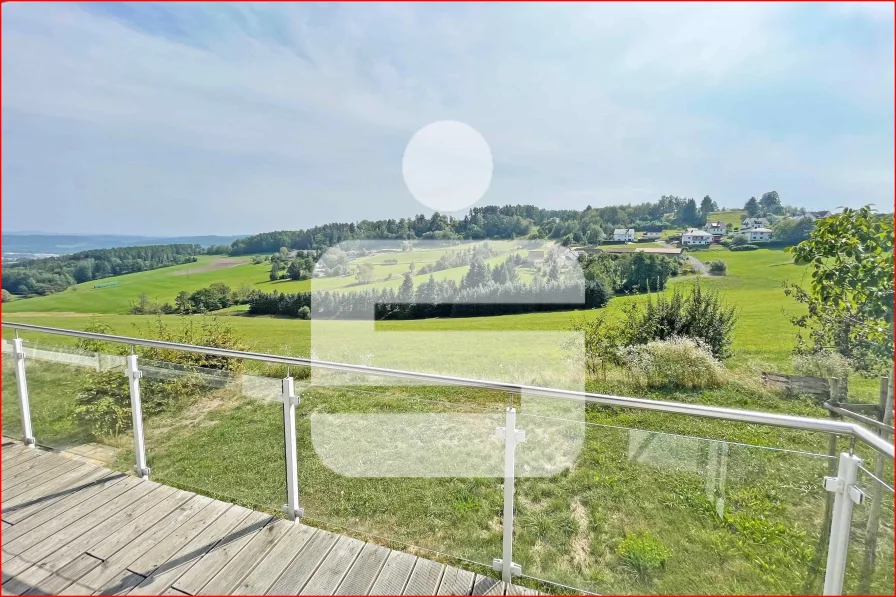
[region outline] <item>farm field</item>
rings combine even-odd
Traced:
[[[518,480],[516,556],[528,575],[602,593],[798,593],[819,591],[824,552],[818,546],[825,495],[817,486],[827,467],[827,441],[823,435],[608,408],[587,408],[582,421],[572,424],[584,435],[576,464],[557,476]],[[365,386],[305,388],[297,422],[302,501],[309,523],[343,529],[398,547],[406,544],[484,564],[500,553],[501,480],[485,478],[355,478],[339,475],[326,465],[312,442],[312,417],[327,414],[445,412],[500,413],[507,396],[452,388]],[[147,456],[155,480],[277,513],[283,503],[282,410],[276,400],[249,395],[243,386],[202,386],[175,410],[146,415]],[[721,258],[728,264],[727,276],[701,276],[698,282],[720,290],[726,301],[739,307],[728,385],[710,391],[644,391],[645,397],[821,417],[827,412],[809,400],[784,400],[757,382],[760,370],[790,371],[795,332],[788,319],[801,311],[782,291],[783,281],[802,281],[807,272],[780,250],[733,252],[714,247],[692,254],[702,261]],[[75,424],[76,395],[100,380],[78,366],[28,362],[35,433],[45,444],[64,447],[96,440],[87,428]],[[474,318],[375,322],[377,332],[429,332],[448,338],[453,331],[564,332],[577,317],[618,316],[626,304],[645,300],[645,296],[618,296],[605,309]],[[14,313],[4,307],[3,319],[80,330],[99,320],[120,335],[142,336],[158,317],[122,314],[114,300],[102,304],[110,311],[93,311],[100,304],[78,289],[65,313],[23,309],[27,304],[61,297],[22,300]],[[304,356],[311,354],[311,321],[252,316],[233,310],[219,315],[254,351]],[[268,267],[249,264],[190,274],[197,288],[219,280],[232,286],[254,267],[265,277]],[[17,402],[10,361],[4,356],[3,429],[16,436]],[[126,471],[132,465],[129,434],[101,439],[119,451],[114,466]],[[851,397],[876,402],[877,380],[850,379]],[[632,568],[638,548],[665,553],[663,568]],[[879,565],[870,577],[876,592],[891,592],[893,579],[890,565]],[[589,383],[590,390],[631,395],[633,390],[621,380]],[[69,339],[25,332],[22,336],[39,346],[74,345]],[[245,372],[275,378],[284,374],[284,368],[247,363]],[[857,586],[861,557],[851,558],[847,584]],[[538,429],[538,417],[527,417],[524,406],[519,427]],[[174,327],[199,317],[159,316]],[[882,562],[892,562],[892,539],[882,544]],[[728,476],[719,481],[711,463],[724,461]],[[561,350],[555,346],[537,359],[556,358]],[[422,353],[439,353],[439,344],[428,344]],[[283,283],[260,282],[259,287],[276,288]],[[144,396],[153,397],[153,386],[146,382]],[[168,276],[183,284],[188,275]],[[674,284],[695,284],[692,276]]]

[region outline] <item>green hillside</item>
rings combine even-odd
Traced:
[[[707,216],[707,221],[718,221],[725,222],[729,228],[735,227],[739,228],[743,219],[747,214],[747,212],[742,210],[732,210],[728,211],[722,211],[712,212]]]
[[[447,252],[469,249],[481,243],[470,242],[439,249],[415,250],[397,253],[371,255],[352,261],[353,265],[369,263],[374,265],[374,283],[360,286],[353,275],[300,281],[286,280],[269,281],[270,263],[252,264],[251,257],[200,256],[197,262],[79,284],[57,294],[16,300],[4,305],[3,310],[6,314],[29,312],[127,314],[132,303],[144,292],[152,301],[173,303],[179,291],[191,292],[217,282],[223,283],[235,289],[245,286],[262,291],[292,293],[311,290],[361,290],[375,288],[398,288],[411,263],[415,265],[416,270],[434,263]],[[500,263],[513,253],[525,254],[517,241],[489,241],[489,245],[496,255],[487,261],[491,266]],[[459,267],[433,273],[436,280],[452,279],[459,282],[468,267]],[[528,281],[532,274],[524,269],[520,270],[521,280]],[[427,280],[429,275],[417,275],[414,283]],[[394,265],[384,264],[387,259],[399,261]],[[115,286],[101,286],[115,281]]]

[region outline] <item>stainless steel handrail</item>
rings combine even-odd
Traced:
[[[568,400],[722,420],[844,435],[853,437],[889,457],[894,458],[894,445],[868,429],[856,423],[719,407],[661,401],[498,382],[434,374],[315,360],[304,358],[199,346],[170,342],[57,328],[13,322],[2,322],[3,328],[37,332],[162,349],[174,350],[296,366],[305,366],[344,372],[398,378],[407,380],[526,394],[525,395]]]

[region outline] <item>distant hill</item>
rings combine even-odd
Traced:
[[[230,245],[233,241],[246,236],[216,236],[152,237],[117,235],[71,235],[59,234],[3,232],[2,237],[2,251],[4,256],[46,254],[61,255],[74,253],[87,250],[122,247],[179,244],[197,244],[203,247],[214,245]]]

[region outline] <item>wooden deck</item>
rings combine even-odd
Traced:
[[[4,439],[2,453],[2,594],[8,595],[63,594],[172,595],[274,594],[279,595],[365,594],[376,595],[530,595],[534,591],[388,548],[286,520],[106,469],[93,463],[34,448]]]

